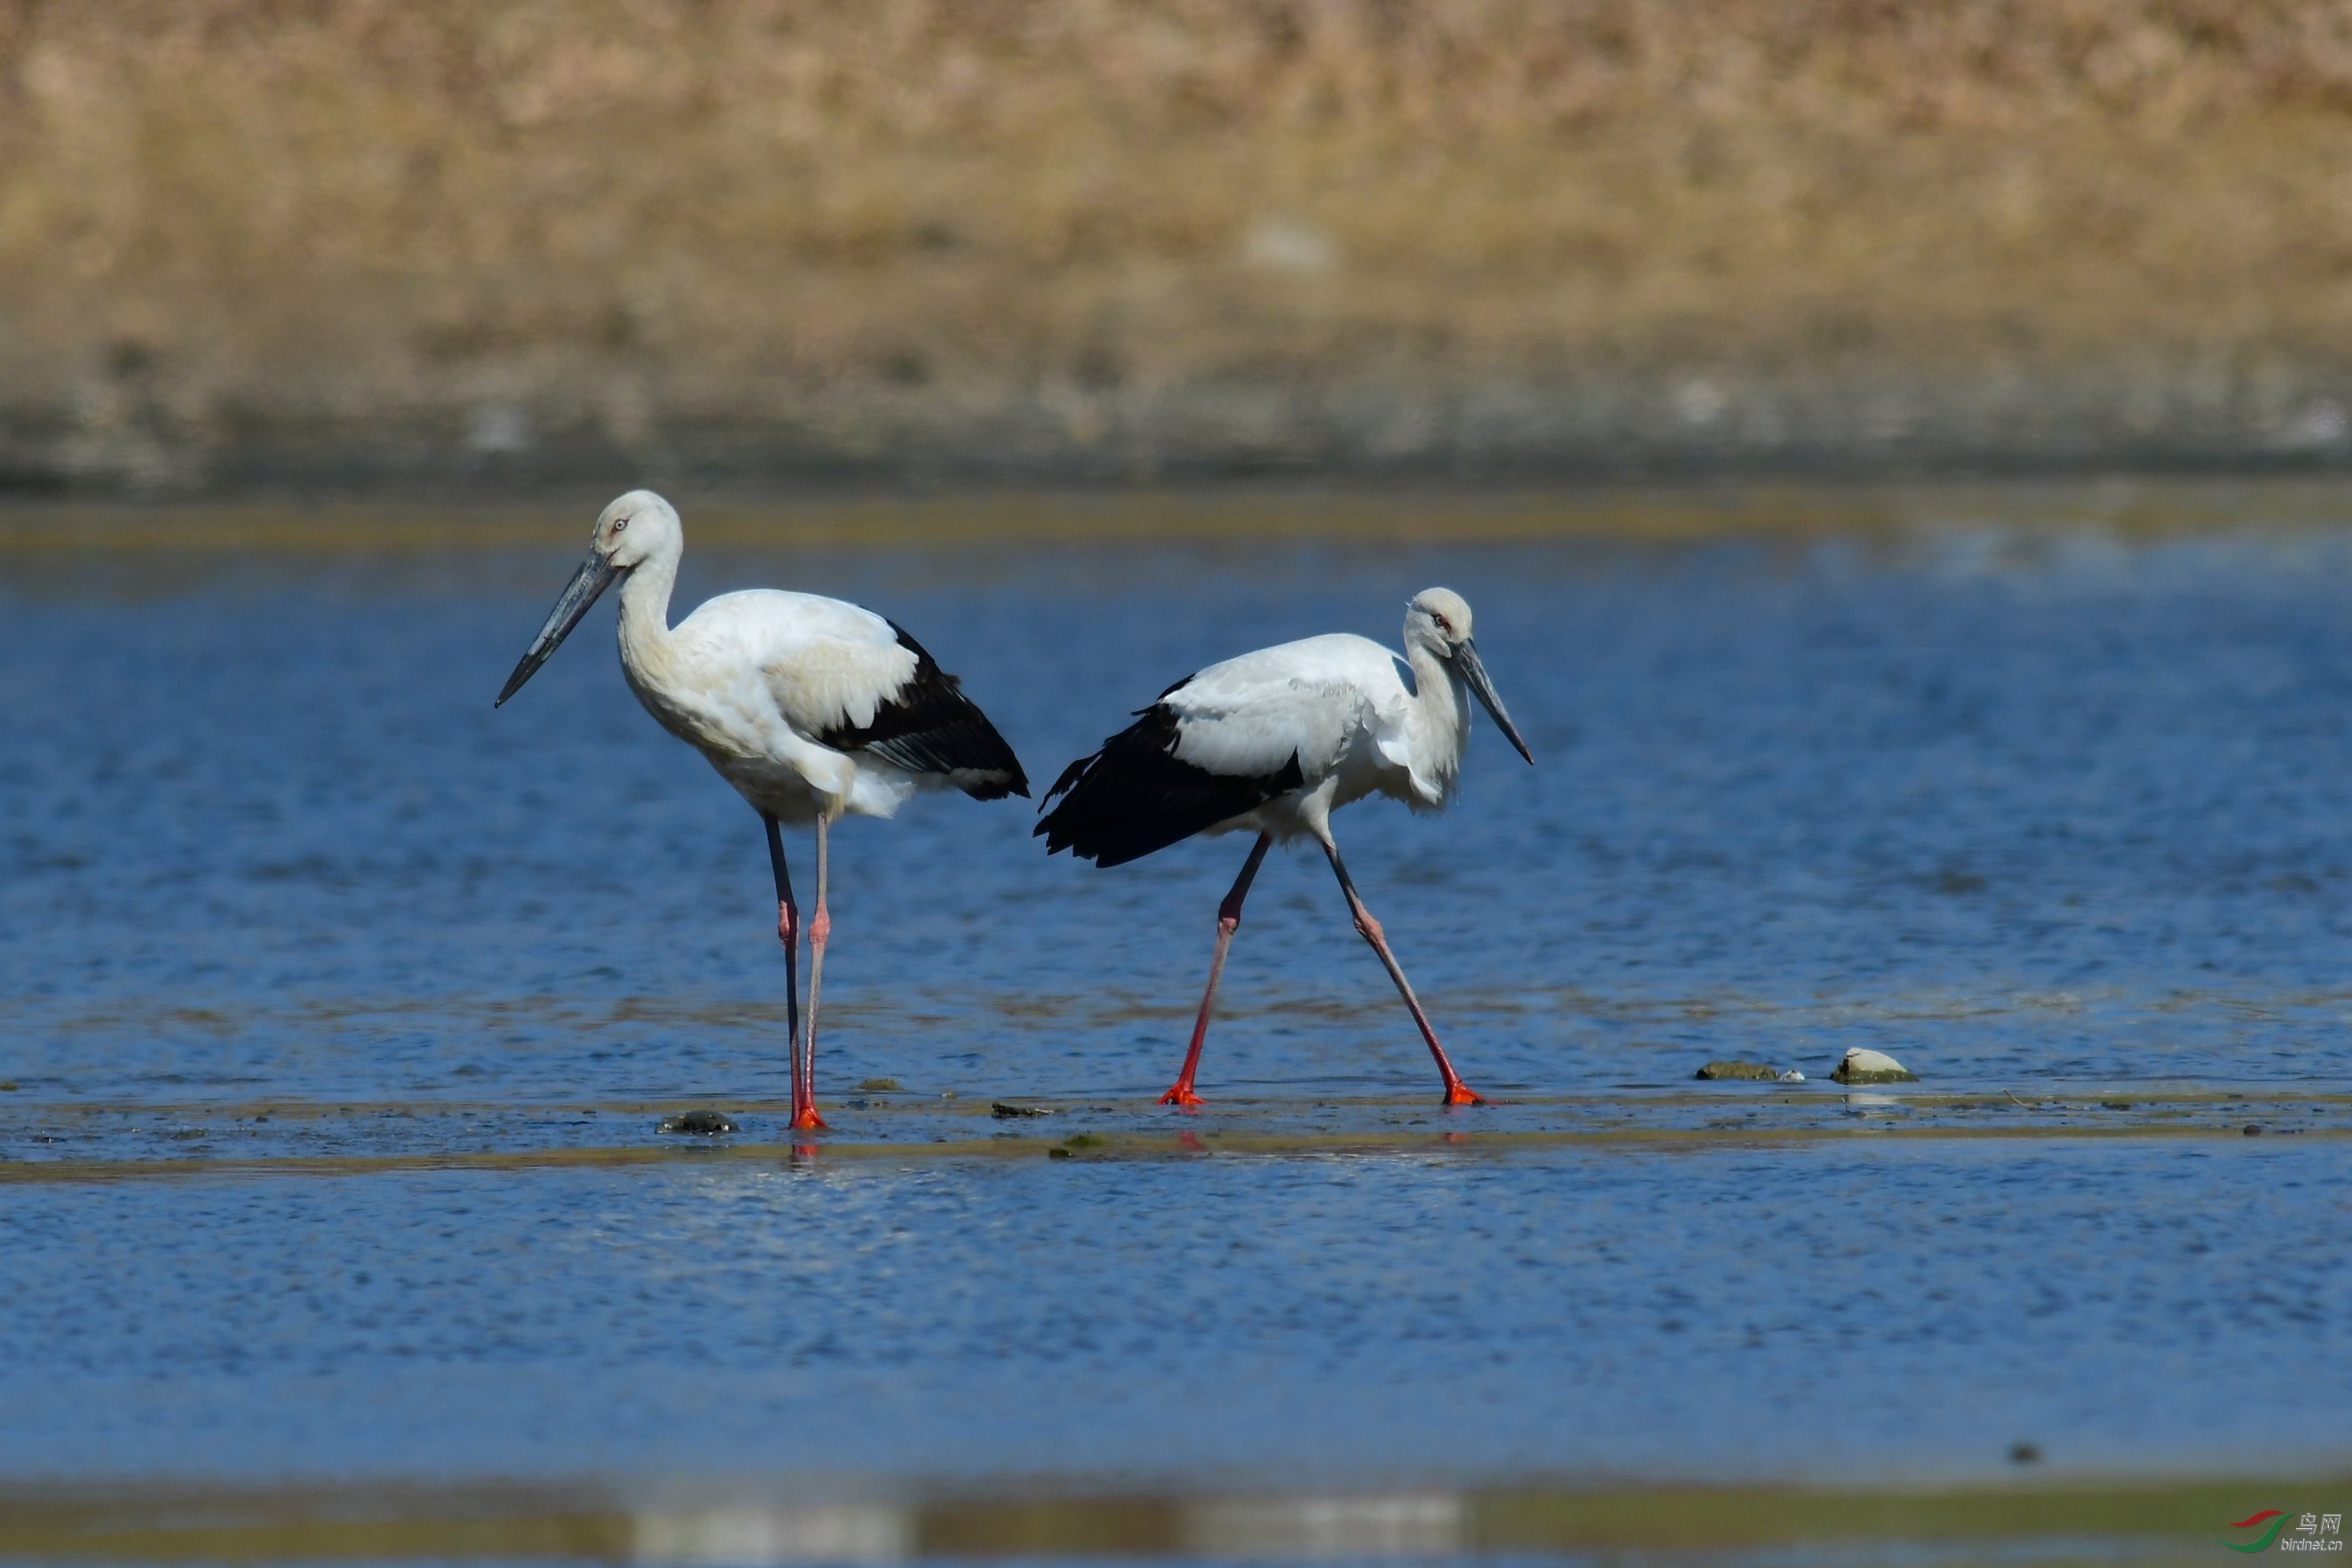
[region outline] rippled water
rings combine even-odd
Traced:
[[[1427,1059],[1316,858],[1276,858],[1253,896],[1189,1121],[1148,1104],[1173,1073],[1238,840],[1191,845],[1108,873],[1040,854],[1026,805],[939,797],[839,833],[820,1085],[835,1132],[782,1151],[782,974],[757,820],[622,689],[603,609],[517,700],[488,703],[572,564],[569,551],[50,553],[12,561],[0,593],[0,1157],[1,1477],[299,1476],[1118,1477],[1160,1484],[1468,1481],[1506,1475],[1885,1479],[1997,1474],[2018,1439],[2077,1471],[2339,1465],[2352,1459],[2352,1266],[2346,1265],[2352,997],[2352,538],[2283,517],[2189,538],[2020,529],[1979,507],[1905,537],[1400,546],[1317,542],[696,551],[680,600],[758,583],[845,594],[893,616],[956,670],[1042,780],[1187,670],[1247,647],[1336,628],[1392,639],[1408,594],[1443,582],[1477,607],[1480,649],[1541,764],[1530,771],[1481,724],[1458,807],[1437,820],[1369,802],[1338,819],[1352,868],[1472,1083],[1517,1104],[1443,1114]],[[677,1102],[729,1107],[749,1143],[616,1163]],[[1821,1080],[1851,1045],[1890,1050],[1922,1075],[1916,1092],[1849,1099]],[[1693,1086],[1698,1063],[1743,1055],[1808,1073],[1805,1086]],[[999,1099],[1058,1113],[999,1121]]]
[[[408,1173],[325,1181],[249,1177],[11,1189],[10,1304],[0,1359],[44,1391],[45,1417],[0,1434],[0,1468],[14,1474],[181,1471],[558,1475],[657,1468],[812,1483],[867,1476],[1107,1475],[1141,1483],[1372,1480],[1432,1486],[1541,1472],[1735,1479],[1984,1475],[2023,1438],[2074,1468],[2291,1467],[2343,1454],[2342,1363],[2352,1339],[2352,1270],[2343,1259],[2346,1145],[2240,1147],[1936,1147],[1161,1160],[562,1173]]]

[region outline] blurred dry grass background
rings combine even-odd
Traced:
[[[0,478],[201,486],[283,472],[394,476],[474,469],[1162,472],[1369,464],[1470,471],[1738,462],[2340,459],[2352,447],[2352,5],[2292,0],[0,0]]]

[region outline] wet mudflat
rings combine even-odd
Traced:
[[[1191,1116],[1150,1105],[1174,1070],[1236,840],[1195,844],[1108,874],[1037,853],[1025,808],[940,797],[840,835],[820,1082],[833,1132],[784,1133],[782,979],[756,820],[627,698],[599,619],[505,710],[488,704],[574,552],[488,531],[471,548],[47,550],[14,559],[0,595],[0,1552],[186,1552],[191,1535],[99,1538],[69,1506],[191,1523],[173,1487],[247,1498],[238,1531],[304,1517],[506,1520],[503,1536],[239,1537],[215,1554],[886,1556],[933,1551],[1773,1551],[1838,1531],[1612,1534],[1591,1515],[1622,1487],[1769,1488],[1851,1520],[1878,1488],[1927,1489],[2000,1541],[2141,1542],[2114,1489],[2187,1475],[2287,1478],[2213,1496],[2335,1509],[2352,1459],[2352,1268],[2342,1258],[2352,1145],[2352,622],[2340,614],[2352,541],[2253,492],[2241,525],[2148,538],[1984,499],[1915,500],[1916,531],[1407,543],[1307,537],[991,544],[814,545],[739,527],[688,554],[681,600],[761,582],[845,594],[892,614],[941,656],[1044,779],[1171,680],[1231,650],[1325,629],[1392,637],[1406,594],[1442,582],[1471,598],[1486,661],[1542,763],[1529,771],[1482,727],[1456,810],[1431,821],[1372,802],[1340,817],[1352,867],[1488,1109],[1439,1110],[1433,1073],[1316,859],[1276,859],[1252,899]],[[1125,1520],[957,1536],[938,1520],[1010,1493]],[[1895,1053],[1922,1081],[1849,1092],[1824,1080],[1851,1045]],[[1805,1083],[1694,1083],[1699,1063],[1743,1057],[1804,1072]],[[2074,1500],[2076,1521],[2006,1515],[2013,1477]],[[1760,1493],[1706,1490],[1654,1513],[1757,1518]],[[665,1115],[723,1109],[731,1135],[661,1135]]]

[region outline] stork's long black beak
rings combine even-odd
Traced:
[[[512,696],[536,673],[622,570],[593,549],[571,579],[530,647],[509,678],[493,704],[495,709]]]
[[[1466,639],[1453,653],[1453,662],[1463,675],[1466,683],[1493,718],[1501,731],[1522,757],[1532,765],[1534,759],[1528,746],[1513,723],[1494,689],[1472,640]]]

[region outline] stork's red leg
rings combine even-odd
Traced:
[[[1160,1097],[1160,1103],[1191,1107],[1203,1102],[1194,1090],[1194,1079],[1231,940],[1239,924],[1244,900],[1271,845],[1271,835],[1262,833],[1219,910],[1218,929],[1209,976],[1183,1066],[1174,1085]]]
[[[1442,1104],[1450,1105],[1486,1104],[1483,1097],[1471,1090],[1456,1073],[1400,965],[1386,942],[1382,928],[1361,901],[1334,843],[1327,837],[1322,842],[1354,917],[1356,930],[1373,947],[1407,1005],[1439,1068],[1444,1089]]]
[[[796,1068],[794,1106],[790,1126],[794,1129],[825,1129],[827,1125],[818,1113],[814,1092],[814,1063],[822,971],[831,927],[827,900],[828,862],[827,850],[827,819],[820,814],[815,827],[817,890],[815,908],[808,926],[812,962],[806,1026]]]
[[[792,1097],[795,1116],[803,1100],[803,1089],[797,973],[799,911],[792,891],[779,824],[775,817],[762,814],[778,903],[778,936],[784,952],[787,973],[788,1045],[791,1052]]]

